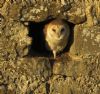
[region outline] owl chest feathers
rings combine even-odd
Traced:
[[[47,32],[46,39],[46,44],[45,44],[47,49],[50,50],[56,50],[54,51],[59,52],[63,50],[66,46],[68,41],[67,36],[66,34],[62,39],[57,40],[57,38],[56,40],[54,36],[49,36],[49,34]]]

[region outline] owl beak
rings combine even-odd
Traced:
[[[62,33],[58,32],[58,38],[60,38],[61,34]]]
[[[60,34],[59,33],[58,38],[60,38]]]

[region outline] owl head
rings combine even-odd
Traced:
[[[45,29],[48,36],[48,37],[52,37],[50,38],[57,40],[61,40],[65,37],[68,37],[70,32],[69,31],[69,27],[65,21],[63,20],[55,20],[51,21],[45,28],[47,29]]]

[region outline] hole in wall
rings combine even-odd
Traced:
[[[28,55],[31,56],[37,56],[35,57],[40,56],[45,57],[49,57],[53,56],[52,52],[48,51],[45,46],[45,41],[43,32],[44,26],[53,20],[55,19],[50,19],[45,21],[39,22],[35,22],[29,21],[28,29],[29,31],[29,35],[28,33],[29,37],[33,38],[32,39],[31,48],[29,51]],[[70,34],[69,38],[68,43],[64,50],[60,53],[59,54],[65,53],[69,51],[74,39],[74,33],[73,28],[74,30],[74,24],[71,23],[66,21],[68,24],[70,28]]]
[[[45,21],[39,22],[34,22],[30,21],[29,24],[28,28],[29,32],[28,36],[29,34],[29,38],[30,36],[32,38],[31,49],[29,51],[29,55],[32,56],[42,56],[49,57],[52,53],[47,50],[45,46],[45,41],[43,31],[45,24],[49,23],[51,21],[55,19],[50,19]]]

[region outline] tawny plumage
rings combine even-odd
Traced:
[[[54,56],[55,59],[57,54],[58,53],[62,51],[63,51],[66,46],[67,45],[70,32],[70,30],[68,25],[64,20],[60,20],[56,19],[58,20],[54,20],[50,22],[50,23],[45,26],[44,31],[45,39],[46,43],[45,44],[47,49],[51,51],[52,51],[52,52]]]

